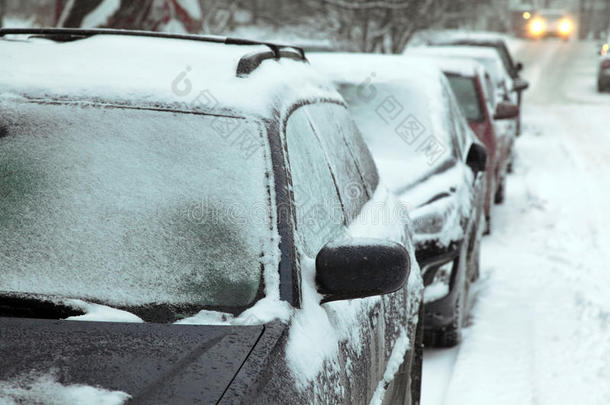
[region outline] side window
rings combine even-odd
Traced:
[[[289,118],[286,127],[286,139],[289,165],[292,179],[295,205],[297,236],[306,254],[311,257],[315,257],[320,249],[342,231],[345,221],[341,202],[337,193],[337,189],[322,146],[315,133],[305,110],[301,107],[293,112]]]
[[[457,106],[452,92],[447,83],[443,88],[444,97],[446,101],[446,105],[448,117],[448,128],[453,146],[454,150],[454,156],[461,159],[462,155],[462,136],[461,129],[459,126],[460,112]]]
[[[335,176],[340,196],[348,221],[352,221],[359,213],[363,205],[368,201],[371,191],[366,184],[363,168],[359,165],[361,150],[353,150],[349,145],[353,144],[358,133],[354,133],[355,127],[347,109],[340,105],[332,103],[312,104],[303,108],[307,113],[315,131],[323,145]],[[371,172],[370,163],[367,161],[368,178],[378,182],[376,170],[373,163],[374,172]]]

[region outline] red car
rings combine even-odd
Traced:
[[[512,149],[513,139],[497,128],[497,121],[516,118],[519,114],[519,107],[511,102],[495,100],[494,86],[489,75],[481,64],[468,59],[444,58],[435,58],[435,62],[439,65],[447,77],[471,129],[487,148],[488,156],[486,173],[487,177],[487,188],[484,207],[486,222],[485,234],[491,231],[491,202],[493,197],[495,203],[502,203],[504,196],[506,174],[512,160]]]

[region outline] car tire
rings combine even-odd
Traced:
[[[504,202],[505,192],[505,179],[502,179],[498,188],[494,196],[494,203],[497,204],[501,204]]]
[[[462,299],[461,294],[457,299],[452,322],[449,326],[439,330],[429,330],[424,332],[424,345],[428,347],[443,348],[448,348],[453,347],[459,344],[461,340],[461,331],[463,315],[462,314]]]

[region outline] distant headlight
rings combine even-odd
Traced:
[[[564,35],[568,35],[572,33],[574,26],[571,20],[567,19],[565,19],[560,22],[559,26],[559,30],[560,34]]]
[[[610,47],[608,43],[604,43],[602,47],[601,54],[602,55],[606,55],[608,53],[609,47]]]
[[[536,18],[530,22],[530,33],[537,36],[538,35],[542,34],[546,29],[546,23],[543,19],[539,18]]]
[[[531,13],[527,11],[524,11],[522,15],[523,19],[527,20],[531,18]]]

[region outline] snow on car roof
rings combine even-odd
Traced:
[[[437,65],[443,72],[455,74],[468,77],[473,77],[479,74],[484,76],[485,69],[483,65],[473,59],[463,58],[447,58],[446,56],[439,53],[438,55],[435,54],[429,55],[429,60]],[[412,56],[407,53],[405,56],[410,58]],[[423,57],[419,55],[413,57],[418,58],[418,59]]]
[[[4,62],[0,67],[0,86],[6,91],[34,98],[56,98],[114,101],[140,106],[159,105],[188,110],[218,111],[226,108],[261,114],[268,113],[272,103],[284,103],[294,99],[319,97],[328,98],[340,98],[333,87],[303,62],[286,59],[265,62],[245,78],[236,78],[236,68],[241,57],[250,53],[270,50],[265,46],[229,45],[196,41],[128,36],[101,35],[69,42],[57,42],[45,39],[27,39],[23,37],[0,40],[0,50]],[[288,96],[279,98],[274,96],[279,92]]]

